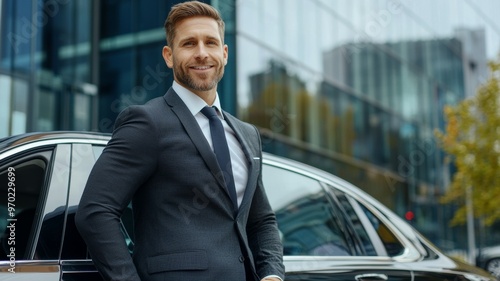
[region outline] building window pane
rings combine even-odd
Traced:
[[[1,75],[0,76],[0,133],[0,138],[5,137],[9,135],[9,126],[11,115],[11,107],[10,109],[11,101],[11,85],[12,81],[9,76]]]
[[[55,94],[50,91],[40,90],[39,93],[39,110],[38,108],[39,115],[37,119],[37,130],[44,131],[48,131],[53,130],[57,122],[56,117],[57,117],[56,112],[56,104]]]
[[[17,134],[25,133],[27,130],[28,103],[28,91],[29,87],[27,82],[22,80],[16,79],[13,84],[13,91],[17,94],[13,95],[13,100],[12,125],[11,123],[12,129],[11,133],[14,135]]]
[[[91,114],[91,96],[84,94],[80,94],[78,93],[74,95],[74,102],[73,106],[74,110],[74,119],[73,130],[90,130]]]

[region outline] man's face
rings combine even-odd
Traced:
[[[217,23],[215,20],[208,17],[193,17],[185,19],[177,24],[175,29],[176,33],[173,42],[168,46],[164,47],[163,52],[163,56],[168,67],[173,69],[175,79],[178,83],[200,96],[209,93],[215,93],[217,84],[224,74],[224,67],[227,63],[228,47],[222,42]]]

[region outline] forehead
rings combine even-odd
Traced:
[[[208,17],[189,17],[177,23],[175,29],[175,36],[174,41],[177,41],[193,37],[212,37],[216,38],[220,40],[221,38],[219,31],[219,27],[215,19]]]

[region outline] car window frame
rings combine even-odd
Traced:
[[[28,240],[26,246],[26,251],[23,257],[16,257],[16,263],[30,261],[34,260],[35,245],[37,243],[41,220],[43,209],[45,208],[45,204],[49,187],[50,178],[52,173],[52,165],[55,153],[55,145],[48,146],[22,146],[17,149],[17,153],[9,153],[10,151],[3,153],[0,162],[0,167],[15,166],[23,162],[29,161],[35,159],[40,159],[45,162],[45,168],[42,182],[39,191],[37,202],[35,208],[35,214],[33,218]]]
[[[344,256],[298,255],[286,255],[289,257],[305,257],[322,258],[327,257],[331,258],[348,257],[384,258],[390,259],[398,256],[389,256],[378,234],[369,220],[358,204],[362,204],[351,194],[342,188],[338,188],[338,186],[326,181],[322,178],[315,175],[314,173],[310,174],[306,171],[290,166],[286,163],[269,161],[264,160],[263,166],[271,166],[300,176],[305,177],[318,183],[323,191],[330,206],[330,215],[335,219],[341,230],[346,240],[350,242],[349,249],[354,253],[349,256]],[[377,255],[364,255],[362,250],[363,246],[360,238],[352,224],[344,208],[332,190],[336,190],[344,194],[360,219],[363,228],[371,234],[368,238],[375,248]],[[387,226],[387,219],[380,219],[380,214],[364,202],[363,205],[376,215],[377,219],[383,222],[394,235],[405,249],[407,247],[397,234],[393,233],[394,226]]]
[[[321,208],[316,209],[323,214],[320,221],[326,218],[325,222],[329,221],[332,223],[324,223],[316,224],[311,227],[310,221],[305,221],[300,218],[306,213],[296,212],[288,213],[289,205],[276,205],[270,202],[276,214],[278,221],[278,226],[282,235],[289,234],[290,241],[294,241],[302,235],[296,233],[308,228],[308,234],[307,238],[313,238],[313,241],[320,243],[316,249],[314,247],[307,250],[316,250],[324,253],[316,255],[295,252],[289,256],[326,256],[326,251],[334,251],[340,253],[349,253],[343,256],[349,256],[356,255],[356,245],[353,245],[350,238],[346,233],[346,228],[343,224],[343,220],[333,211],[332,202],[325,190],[319,181],[279,166],[263,164],[264,177],[267,172],[271,173],[275,172],[283,173],[277,178],[300,179],[297,186],[294,180],[294,190],[293,194],[301,194],[297,197],[289,198],[290,202],[295,210],[300,205],[300,209],[305,208],[309,208],[319,203],[324,204],[326,211]],[[275,188],[268,185],[277,183],[280,185],[276,191],[286,191],[286,187],[283,187],[284,184],[288,187],[285,182],[280,181],[276,182],[269,182],[276,179],[263,179],[267,194],[270,199],[274,198],[269,191]],[[296,222],[298,218],[301,223],[297,224],[293,223],[280,226],[280,218],[281,210],[286,219],[281,223],[290,222]],[[326,227],[332,232],[328,232],[338,238],[332,240],[328,237],[328,233],[324,232],[319,229]],[[311,200],[319,200],[322,202],[316,202],[310,205]],[[291,226],[292,232],[285,231]],[[305,245],[299,241],[296,241],[298,245]],[[307,249],[299,246],[302,251]],[[284,249],[285,254],[287,254],[285,247]],[[284,200],[279,200],[280,203]]]
[[[17,278],[20,280],[24,278],[31,279],[36,275],[45,280],[57,280],[60,275],[60,268],[58,260],[38,260],[34,258],[34,254],[38,241],[38,237],[42,215],[45,206],[51,178],[53,173],[53,166],[55,151],[57,145],[52,141],[40,141],[38,142],[32,142],[11,147],[3,148],[0,152],[0,162],[2,166],[7,166],[14,165],[23,159],[34,158],[38,155],[48,153],[48,157],[42,156],[46,164],[43,181],[40,191],[34,217],[32,224],[30,236],[25,257],[21,258],[17,257],[15,263],[15,270]],[[2,271],[9,266],[9,261],[0,261],[0,267]],[[43,277],[38,275],[43,262]]]
[[[403,245],[404,249],[400,255],[392,256],[387,256],[389,259],[400,262],[412,262],[420,259],[423,257],[422,253],[419,249],[420,245],[416,245],[417,241],[406,235],[413,233],[413,230],[407,229],[404,234],[399,228],[409,228],[403,220],[398,220],[399,224],[394,221],[395,217],[388,217],[381,210],[393,212],[365,192],[359,189],[354,191],[351,184],[339,178],[336,178],[328,184],[337,188],[345,193],[353,200],[367,209],[381,221],[391,232],[399,242]],[[357,194],[362,192],[364,196]],[[391,213],[390,213],[391,216],[396,215]]]
[[[414,245],[415,239],[407,236],[409,231],[408,227],[404,225],[405,231],[405,235],[393,223],[396,218],[390,217],[386,217],[381,210],[392,212],[386,207],[380,203],[370,195],[364,191],[350,183],[334,175],[327,172],[290,159],[284,159],[264,152],[263,165],[271,165],[281,167],[316,180],[322,183],[335,188],[350,196],[357,201],[361,202],[385,224],[402,244],[405,249],[399,256],[362,256],[367,259],[379,261],[384,260],[392,262],[413,262],[421,259],[423,255],[419,248],[419,245]],[[328,260],[349,259],[353,257],[329,256],[325,257],[317,256],[311,256],[311,260]],[[295,260],[294,256],[287,256],[283,258],[291,261]],[[303,258],[309,256],[299,256]]]
[[[57,210],[65,210],[67,206],[68,183],[70,177],[70,173],[58,173],[66,167],[70,167],[71,151],[71,144],[63,143],[59,143],[54,145],[53,155],[49,174],[47,180],[46,192],[44,193],[43,204],[38,220],[35,243],[32,245],[31,260],[42,261],[59,260],[61,252],[62,242],[64,228],[62,225],[58,231],[60,233],[61,239],[58,243],[57,255],[54,258],[36,259],[35,254],[38,248],[38,244],[41,243],[40,238],[44,220],[51,217]]]

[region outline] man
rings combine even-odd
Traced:
[[[112,138],[96,163],[90,175],[76,215],[77,226],[99,271],[106,280],[172,280],[226,280],[230,281],[249,280],[284,280],[282,249],[275,216],[269,204],[261,180],[262,159],[260,137],[255,127],[238,120],[221,109],[216,85],[222,78],[228,55],[228,47],[223,42],[224,24],[218,12],[212,7],[197,1],[190,1],[173,6],[165,23],[168,45],[163,48],[163,56],[168,67],[173,69],[174,84],[163,97],[156,98],[141,106],[130,106],[117,117]],[[131,258],[120,229],[120,216],[131,200],[133,209],[135,238],[134,252]],[[226,162],[220,158],[220,144],[226,142],[224,149],[229,151]],[[214,116],[206,117],[206,106],[215,106]],[[221,134],[211,124],[222,121]],[[211,138],[222,134],[223,141]]]

